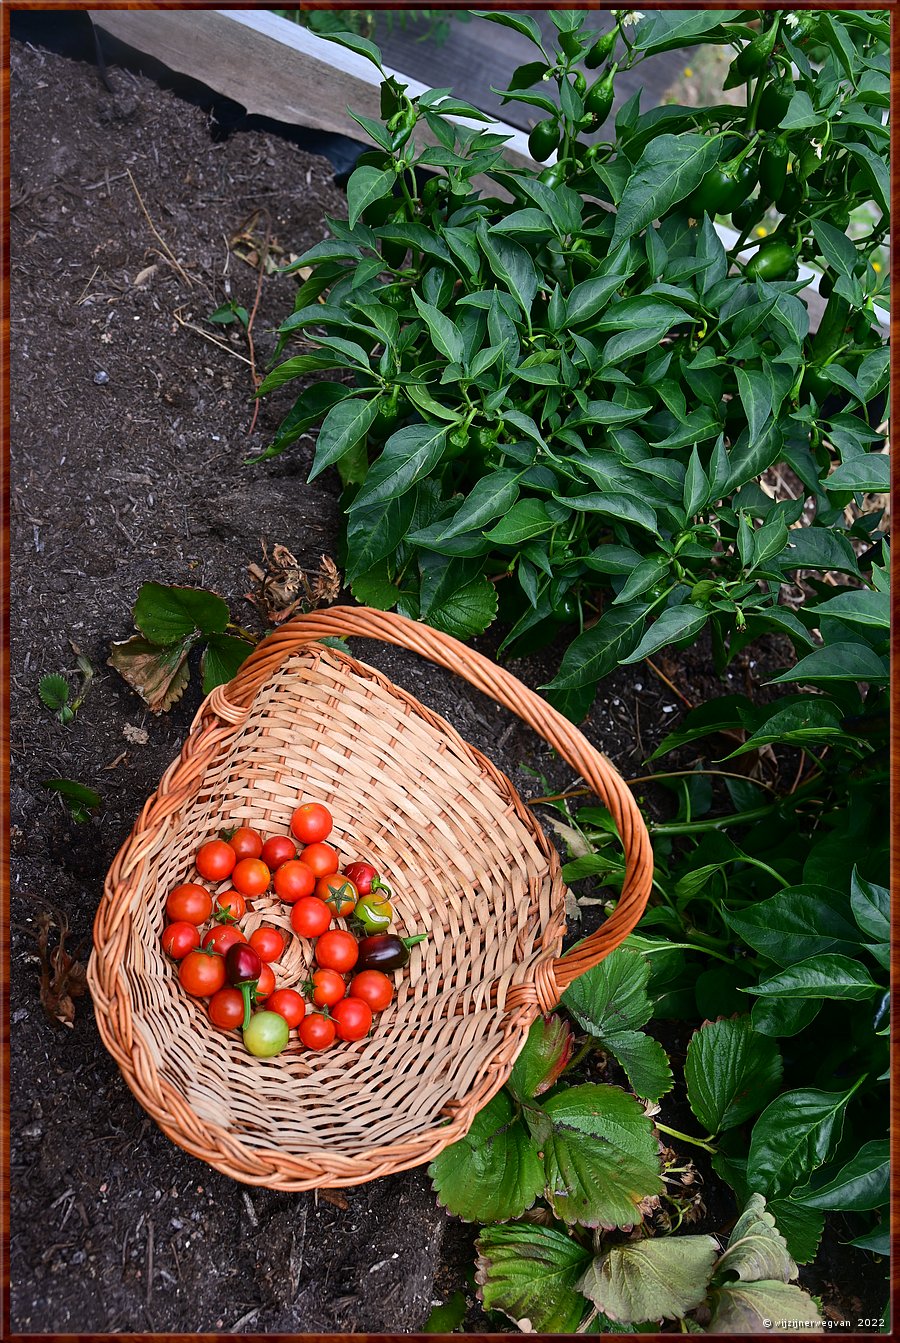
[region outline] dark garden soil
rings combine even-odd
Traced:
[[[12,1122],[12,1320],[22,1332],[414,1332],[422,1329],[433,1303],[463,1284],[469,1234],[438,1209],[424,1169],[332,1194],[281,1195],[237,1184],[176,1148],[140,1109],[99,1040],[89,997],[78,997],[70,1028],[50,1019],[41,1003],[36,920],[46,911],[71,928],[66,946],[84,961],[105,872],[167,764],[178,752],[201,698],[196,668],[183,699],[166,716],[153,717],[106,662],[111,641],[132,633],[131,609],[142,581],[213,587],[228,600],[235,620],[259,628],[247,601],[247,564],[260,558],[260,541],[284,544],[311,570],[338,545],[338,492],[330,474],[308,487],[311,441],[258,468],[241,464],[265,446],[290,398],[265,402],[253,431],[246,341],[203,319],[229,296],[251,309],[259,273],[232,253],[227,242],[256,211],[268,214],[271,248],[297,254],[323,236],[325,214],[343,209],[330,164],[259,131],[215,143],[207,115],[143,79],[115,69],[107,92],[95,68],[15,42],[12,51],[12,851],[11,946]],[[554,788],[572,783],[571,772],[519,722],[440,670],[393,649],[364,645],[355,650],[444,716],[509,774],[527,797],[541,790],[521,766],[543,771]],[[663,681],[640,667],[621,671],[607,680],[584,729],[624,773],[634,776],[684,707]],[[74,669],[77,649],[94,665],[96,677],[72,726],[61,726],[37,699],[40,675]],[[293,279],[267,277],[254,325],[259,366],[272,356],[272,327],[292,304]],[[668,674],[695,702],[727,688],[710,674],[702,643],[668,667]],[[43,780],[73,778],[101,793],[104,805],[92,821],[76,825]],[[512,664],[517,675],[534,687],[549,679],[554,651]],[[757,695],[765,673],[752,654],[735,666],[732,683]],[[710,1231],[734,1216],[729,1193],[720,1186],[708,1198]],[[862,1272],[842,1259],[840,1281],[858,1283]]]

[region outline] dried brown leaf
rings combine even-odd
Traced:
[[[158,714],[168,709],[181,698],[189,679],[187,655],[198,637],[192,633],[187,639],[164,649],[137,635],[123,641],[114,641],[108,664],[117,670],[154,713]]]

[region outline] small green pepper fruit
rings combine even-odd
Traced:
[[[561,135],[559,123],[553,119],[547,119],[536,124],[530,133],[528,141],[529,151],[534,159],[539,162],[545,161],[559,146]]]
[[[614,77],[618,67],[615,62],[610,68],[609,72],[593,83],[586,95],[584,101],[585,111],[596,117],[599,125],[603,123],[610,113],[614,99]]]
[[[789,218],[797,211],[804,201],[806,193],[804,184],[795,173],[789,173],[786,177],[785,185],[775,201],[777,209],[785,216]]]
[[[797,278],[796,254],[793,248],[785,242],[774,239],[762,244],[758,250],[748,261],[745,267],[745,275],[749,278],[760,278],[766,281],[778,280],[785,278]]]
[[[562,165],[557,163],[545,169],[539,175],[538,180],[549,186],[554,187],[560,184],[563,180],[564,175]]]
[[[821,297],[826,299],[830,297],[833,291],[835,280],[834,272],[830,270],[826,270],[822,274],[819,281],[818,292]]]
[[[777,200],[784,188],[787,178],[787,170],[789,155],[786,137],[779,137],[766,147],[761,157],[759,175],[761,190],[771,200]]]
[[[731,213],[732,226],[741,233],[748,231],[765,215],[766,205],[765,197],[760,195],[744,202]]]
[[[766,87],[761,96],[757,111],[756,128],[762,130],[771,130],[778,127],[787,110],[795,91],[793,83],[787,79],[770,82]]]
[[[617,29],[614,27],[608,32],[599,37],[587,53],[584,59],[585,66],[589,69],[595,69],[604,63],[614,48],[617,36]]]
[[[685,207],[692,216],[698,218],[705,213],[711,215],[730,214],[746,201],[756,183],[756,170],[747,159],[735,169],[728,164],[716,166],[705,175],[698,186],[685,202]]]
[[[580,97],[584,97],[587,87],[586,77],[582,72],[578,71],[575,75],[573,85],[575,93]]]
[[[578,621],[579,604],[575,595],[570,591],[551,599],[551,608],[554,618],[561,623],[574,623]]]
[[[759,72],[771,56],[774,49],[777,37],[777,27],[774,22],[769,28],[755,37],[737,56],[734,63],[734,68],[746,80]]]

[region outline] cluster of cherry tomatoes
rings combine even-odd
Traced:
[[[336,1041],[358,1041],[371,1031],[374,1014],[384,1010],[392,1001],[394,986],[385,971],[399,968],[409,961],[409,947],[424,937],[401,938],[387,932],[393,917],[388,890],[371,864],[354,861],[341,872],[337,849],[325,842],[333,827],[332,815],[322,803],[311,802],[298,805],[290,820],[291,836],[277,834],[264,841],[258,831],[242,826],[202,845],[194,858],[198,874],[212,884],[230,880],[231,888],[216,896],[197,882],[182,883],[170,893],[165,909],[170,920],[162,935],[163,950],[179,964],[179,983],[189,995],[207,999],[210,1022],[221,1030],[242,1029],[245,1046],[257,1057],[274,1057],[287,1045],[290,1030],[297,1027],[300,1043],[313,1050],[326,1050]],[[315,968],[300,989],[278,988],[270,963],[279,961],[285,950],[285,935],[276,927],[261,926],[246,936],[238,926],[251,900],[272,893],[291,908],[291,926],[297,935],[315,940]],[[330,927],[335,917],[348,921],[354,930]],[[349,987],[344,976],[353,972]]]

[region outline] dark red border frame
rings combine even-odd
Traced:
[[[287,1343],[291,1340],[321,1339],[325,1343],[377,1343],[392,1338],[453,1343],[459,1335],[414,1334],[398,1335],[368,1334],[168,1334],[126,1333],[103,1336],[92,1334],[12,1334],[10,1329],[9,1010],[9,755],[10,517],[10,386],[9,337],[10,260],[9,197],[10,88],[9,48],[11,10],[156,9],[269,9],[269,4],[205,0],[53,0],[0,0],[0,295],[0,644],[0,961],[0,1290],[0,1339],[25,1340],[39,1338],[68,1343],[92,1343],[101,1336],[131,1341],[154,1339],[185,1343],[246,1339],[251,1343]],[[897,126],[900,109],[900,0],[883,0],[880,5],[861,0],[826,0],[822,3],[788,7],[792,9],[882,9],[891,13],[891,250],[894,261],[891,278],[891,338],[895,348],[900,322],[896,309],[900,286],[900,191]],[[891,890],[900,892],[900,621],[894,618],[892,629],[890,810],[891,840]],[[566,0],[552,4],[532,4],[525,0],[496,0],[480,5],[469,0],[430,0],[429,8],[449,9],[481,8],[494,10],[575,9],[598,11],[621,7],[588,0]],[[900,1110],[897,1087],[891,1082],[891,1151],[894,1176],[891,1203],[891,1242],[895,1265],[900,1213]],[[418,9],[424,6],[380,0],[298,0],[297,9]],[[785,8],[778,0],[759,0],[756,5],[740,6],[708,0],[671,3],[643,0],[640,9]],[[900,600],[900,547],[893,547],[891,569],[895,608]],[[892,1337],[900,1337],[897,1309],[899,1273],[895,1271],[891,1284]],[[892,358],[890,387],[893,405],[900,394],[900,360]],[[894,460],[892,475],[892,509],[900,502],[900,469]],[[893,984],[900,959],[897,939],[892,939],[891,967]],[[503,1338],[507,1335],[470,1334],[472,1340]],[[833,1335],[863,1337],[849,1329],[835,1329]],[[665,1341],[673,1335],[643,1334],[642,1338]],[[572,1339],[574,1335],[540,1335],[547,1339]],[[892,1057],[897,1060],[896,1035],[892,1031]],[[892,427],[890,439],[894,459],[897,439]]]

